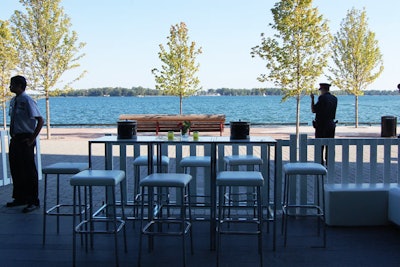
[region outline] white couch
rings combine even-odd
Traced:
[[[386,225],[390,221],[400,225],[400,188],[398,184],[350,184],[346,185],[338,184],[325,184],[325,202],[326,224],[333,226],[361,226]]]

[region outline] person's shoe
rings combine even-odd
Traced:
[[[26,202],[17,200],[13,200],[12,202],[8,202],[6,203],[6,207],[15,207],[24,205],[28,204]]]
[[[38,205],[33,204],[29,204],[21,211],[24,213],[28,213],[40,208],[40,206]]]

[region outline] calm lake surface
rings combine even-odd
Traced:
[[[179,114],[179,98],[175,97],[164,96],[162,97],[58,97],[50,98],[50,117],[52,125],[63,124],[115,124],[120,114]],[[249,121],[253,124],[294,124],[296,120],[296,100],[292,99],[282,103],[281,96],[197,96],[183,99],[183,114],[226,114],[226,122],[239,120]],[[380,123],[382,116],[400,116],[400,96],[360,96],[359,101],[359,123]],[[354,123],[355,111],[355,96],[338,96],[337,120],[341,123]],[[310,96],[302,97],[300,121],[310,125],[314,116],[310,111]],[[45,117],[45,99],[37,99],[38,104],[43,116]]]

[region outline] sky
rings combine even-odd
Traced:
[[[81,60],[79,69],[69,71],[62,77],[63,81],[72,81],[81,71],[86,70],[88,74],[71,86],[76,89],[83,89],[103,87],[120,87],[129,88],[141,86],[147,88],[155,88],[155,80],[151,70],[162,66],[158,54],[160,44],[166,45],[170,27],[184,21],[188,28],[189,40],[195,42],[197,47],[201,47],[203,52],[196,58],[200,66],[198,75],[203,89],[232,88],[265,88],[274,87],[272,83],[261,83],[256,79],[259,75],[267,72],[266,62],[259,58],[251,58],[251,48],[261,43],[260,33],[265,33],[270,35],[274,33],[268,25],[273,22],[271,10],[277,1],[273,0],[125,0],[62,0],[61,5],[66,13],[71,19],[72,29],[78,33],[80,43],[85,41],[86,45],[82,52],[86,54]],[[400,37],[399,33],[400,23],[398,16],[400,0],[313,0],[313,6],[318,8],[323,17],[328,20],[330,29],[333,34],[339,30],[341,21],[345,18],[347,11],[353,8],[366,10],[370,30],[375,32],[383,58],[385,69],[378,79],[366,89],[395,90],[400,81],[400,69],[398,64]],[[23,10],[18,0],[0,0],[0,20],[8,20],[15,10]],[[324,75],[319,78],[317,82],[327,82]]]

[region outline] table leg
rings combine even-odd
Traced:
[[[113,148],[112,144],[108,143],[106,143],[105,146],[105,170],[112,170],[113,168],[113,153],[112,148]]]
[[[157,160],[156,164],[157,168],[157,173],[161,173],[162,171],[162,154],[161,143],[159,143],[156,145],[157,155]]]
[[[152,174],[154,172],[153,161],[153,143],[149,143],[147,149],[148,147],[148,153],[147,151],[148,157],[148,174]]]
[[[273,174],[274,180],[274,187],[273,208],[274,206],[273,211],[273,251],[276,251],[276,210],[277,202],[276,204],[277,198],[277,144],[274,144],[274,176]]]
[[[217,147],[216,143],[211,143],[211,169],[211,179],[210,186],[211,186],[210,190],[211,198],[210,219],[210,249],[215,251],[216,247],[216,222],[217,218],[216,214],[217,202],[216,200],[217,196],[216,187],[217,165],[217,151],[216,147]]]
[[[122,170],[125,172],[125,176],[127,172],[127,161],[126,144],[121,144],[120,147],[120,170]],[[122,191],[121,193],[123,197],[124,201],[124,204],[127,204],[127,179],[124,179],[121,183],[121,187]]]
[[[92,169],[92,142],[89,141],[88,144],[88,161],[89,169]]]

